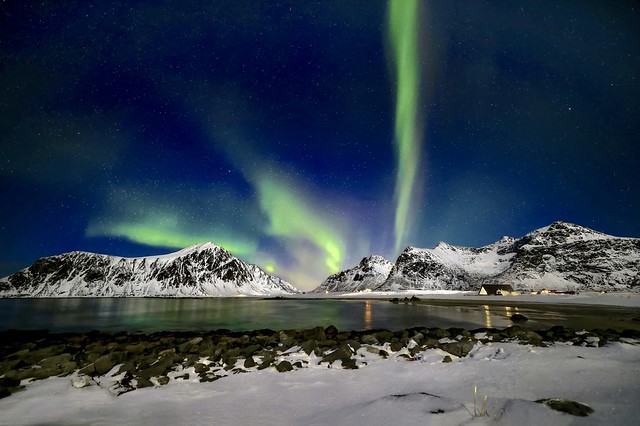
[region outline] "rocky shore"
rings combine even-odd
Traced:
[[[527,345],[546,346],[556,343],[598,347],[613,341],[640,340],[640,330],[573,330],[558,326],[545,330],[531,331],[516,325],[505,329],[491,329],[483,328],[472,330],[416,327],[398,331],[381,330],[341,331],[332,326],[301,330],[259,330],[244,332],[218,330],[207,332],[163,332],[148,334],[117,333],[109,334],[96,331],[81,333],[52,334],[46,331],[7,331],[0,334],[0,397],[7,397],[24,388],[25,383],[54,376],[69,376],[73,386],[79,388],[98,384],[116,395],[140,388],[165,385],[173,380],[187,380],[205,382],[217,380],[228,375],[272,368],[282,372],[313,366],[354,369],[380,358],[395,358],[410,361],[418,360],[427,349],[441,349],[443,362],[451,362],[458,358],[467,356],[475,346],[495,342],[512,341]]]

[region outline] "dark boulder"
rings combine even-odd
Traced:
[[[384,344],[382,343],[388,342],[393,338],[393,334],[391,331],[385,330],[378,330],[373,336],[374,338],[378,340],[379,344]]]
[[[210,369],[208,365],[201,363],[196,363],[194,366],[194,370],[197,374],[202,375],[200,374],[208,373]]]
[[[313,339],[314,340],[321,341],[326,339],[325,329],[322,327],[314,327],[316,328],[309,329],[302,332],[302,335],[304,339],[309,340]]]
[[[150,379],[152,377],[156,377],[166,375],[172,368],[176,359],[174,357],[167,356],[158,358],[153,364],[137,372],[137,377],[142,377],[146,379]]]
[[[247,358],[251,356],[257,351],[261,349],[260,345],[254,344],[256,345],[251,345],[241,350],[240,355],[245,356],[243,357]]]
[[[243,366],[244,364],[244,368],[251,368],[257,365],[256,364],[256,363],[252,356],[248,356],[245,360]]]
[[[324,329],[324,333],[326,337],[326,339],[334,339],[337,335],[339,331],[338,330],[335,326],[331,325]]]
[[[389,347],[391,351],[396,352],[400,351],[404,346],[401,341],[396,340],[391,343]]]
[[[514,322],[524,322],[528,321],[528,319],[525,315],[517,313],[512,315],[511,314],[510,320]]]
[[[18,379],[11,377],[4,377],[0,378],[0,387],[10,388],[12,387],[16,387],[20,386],[21,381]]]
[[[429,330],[429,334],[433,337],[437,339],[447,338],[448,337],[452,337],[449,331],[450,330],[437,328],[438,329],[431,329]]]
[[[292,364],[288,361],[284,360],[277,364],[276,365],[275,367],[278,372],[286,372],[294,370]]]
[[[518,334],[518,336],[519,340],[524,343],[529,343],[536,346],[544,346],[543,341],[543,337],[539,334],[534,331],[525,331]]]
[[[314,339],[304,341],[301,345],[301,348],[308,356],[318,348],[318,342]]]
[[[348,344],[342,344],[334,351],[326,355],[322,358],[321,362],[327,362],[332,365],[335,361],[340,360],[343,368],[357,368],[355,362],[352,358],[353,353],[351,349]]]
[[[282,345],[287,348],[289,348],[295,345],[296,343],[296,332],[294,331],[288,330],[290,331],[281,331],[279,334],[279,340]]]
[[[98,376],[103,375],[110,371],[115,365],[115,362],[112,360],[110,355],[103,355],[97,359],[92,363],[81,370],[80,372],[87,375],[92,376]]]
[[[590,407],[584,404],[579,403],[574,401],[561,398],[548,398],[538,400],[535,402],[543,404],[555,410],[575,416],[585,417],[593,413],[594,410]]]
[[[430,337],[425,339],[424,339],[422,343],[426,348],[430,349],[439,347],[440,342],[436,339]]]
[[[458,341],[460,342],[443,343],[439,345],[440,349],[444,350],[444,351],[449,353],[458,357],[465,357],[473,348],[476,342],[470,341]]]
[[[504,337],[511,338],[516,336],[523,329],[519,326],[515,325],[505,329],[499,334],[503,336]]]

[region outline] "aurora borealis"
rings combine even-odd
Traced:
[[[423,133],[421,128],[424,118],[418,114],[421,89],[420,83],[421,75],[420,59],[421,53],[418,43],[420,34],[419,27],[422,17],[419,11],[419,0],[409,0],[407,1],[389,1],[389,20],[390,36],[394,54],[393,58],[397,77],[396,92],[395,137],[397,148],[397,173],[395,189],[396,204],[395,225],[395,243],[394,247],[396,251],[402,249],[410,226],[413,221],[410,212],[413,206],[418,205],[420,201],[417,197],[416,180],[422,152],[421,148]]]
[[[308,291],[328,276],[375,252],[394,260],[406,245],[430,247],[440,241],[469,246],[487,245],[505,235],[517,236],[560,219],[619,236],[640,236],[640,171],[636,164],[640,154],[640,11],[635,1],[527,3],[484,1],[230,1],[185,2],[126,1],[5,2],[0,7],[0,185],[4,208],[0,209],[0,276],[8,275],[42,257],[76,249],[125,256],[159,255],[209,240]]]

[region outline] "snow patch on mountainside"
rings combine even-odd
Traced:
[[[501,253],[499,249],[504,247],[504,242],[502,240],[491,245],[483,247],[479,249],[460,247],[456,247],[445,243],[440,243],[433,249],[433,253],[443,262],[446,263],[459,265],[465,272],[471,275],[494,275],[505,271],[509,267],[509,262],[514,254],[512,253]]]

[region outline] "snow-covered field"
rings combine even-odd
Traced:
[[[466,358],[454,358],[452,363],[441,362],[447,354],[438,349],[426,350],[418,360],[372,358],[357,370],[325,367],[327,363],[280,374],[274,368],[229,376],[209,384],[177,379],[162,387],[141,389],[115,397],[108,390],[109,378],[102,378],[102,387],[96,384],[78,389],[72,386],[73,377],[53,378],[28,384],[26,390],[0,401],[0,425],[81,424],[104,425],[166,425],[170,424],[209,425],[333,425],[478,424],[531,425],[561,424],[625,425],[636,424],[640,414],[640,344],[629,343],[611,343],[604,347],[579,347],[557,344],[545,348],[513,343],[479,343]],[[558,412],[533,401],[554,397],[564,398],[586,404],[595,411],[587,417],[578,417]],[[485,411],[491,415],[475,416],[481,411],[485,394],[488,398]],[[474,410],[474,386],[477,386],[477,402]]]
[[[288,296],[294,298],[345,298],[382,299],[411,297],[415,296],[425,301],[443,301],[476,303],[481,302],[520,302],[554,304],[575,304],[598,305],[633,307],[640,307],[640,293],[622,292],[601,293],[597,292],[584,292],[573,295],[565,294],[543,294],[539,295],[523,294],[515,296],[480,296],[475,292],[443,290],[412,290],[403,292],[394,291],[380,292],[328,293],[329,294],[315,293],[299,294]]]

